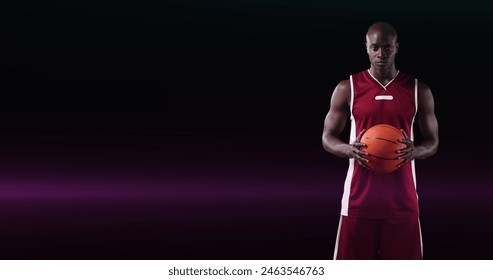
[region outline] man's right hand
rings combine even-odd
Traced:
[[[369,168],[366,163],[370,162],[369,161],[369,160],[364,157],[368,155],[369,154],[361,150],[361,148],[366,147],[366,144],[360,142],[362,136],[366,130],[367,129],[363,129],[359,134],[355,140],[350,145],[349,158],[354,158],[359,165],[367,169],[369,169]]]

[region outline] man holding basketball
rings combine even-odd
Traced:
[[[377,22],[369,27],[366,36],[366,50],[369,56],[370,68],[352,75],[338,84],[332,94],[329,111],[325,119],[322,140],[323,147],[326,151],[339,157],[349,158],[349,167],[344,186],[340,219],[335,246],[334,259],[423,259],[414,159],[426,159],[436,153],[439,141],[438,132],[438,122],[434,112],[434,98],[429,87],[411,76],[396,69],[395,59],[399,46],[396,32],[392,25],[385,22]],[[381,173],[371,170],[367,153],[361,149],[366,146],[360,140],[365,130],[377,124],[387,124],[401,129],[404,138],[400,140],[406,147],[396,151],[398,159],[405,159],[396,171],[388,173]],[[341,134],[350,120],[350,138],[349,143],[342,141]],[[422,141],[414,144],[413,126],[416,122],[418,126]]]

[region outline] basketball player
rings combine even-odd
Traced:
[[[366,49],[370,63],[370,68],[349,76],[348,80],[341,81],[335,88],[331,98],[329,111],[325,119],[322,141],[324,149],[335,156],[349,158],[349,168],[343,190],[341,213],[335,246],[334,259],[423,259],[414,159],[426,159],[436,153],[439,141],[437,119],[434,112],[434,99],[428,86],[407,74],[396,69],[394,60],[399,48],[396,31],[388,22],[376,22],[368,28],[366,36]],[[359,142],[364,130],[380,123],[390,124],[401,129],[406,138],[401,140],[407,147],[398,151],[399,158],[404,160],[397,170],[391,173],[377,173],[368,169],[366,153],[359,149],[365,145]],[[422,137],[420,143],[413,143],[413,126],[415,122],[418,126]],[[345,143],[340,136],[350,120],[350,136],[349,143]]]

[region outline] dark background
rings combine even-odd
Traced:
[[[398,30],[400,46],[396,67],[428,84],[434,93],[441,138],[439,151],[434,157],[416,163],[425,259],[490,259],[493,250],[491,216],[493,209],[491,201],[489,130],[491,117],[488,101],[493,27],[493,10],[485,4],[426,1],[372,3],[362,1],[176,1],[85,1],[15,2],[3,4],[0,119],[0,259],[332,259],[347,161],[327,154],[320,145],[323,122],[334,86],[351,74],[370,67],[363,43],[367,27],[375,21],[388,20]]]

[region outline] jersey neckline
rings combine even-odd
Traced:
[[[367,71],[371,78],[372,78],[385,90],[387,90],[387,88],[395,79],[399,74],[400,72],[398,69],[397,72],[393,78],[385,85],[384,85],[377,79],[371,74],[370,69],[367,69]]]

